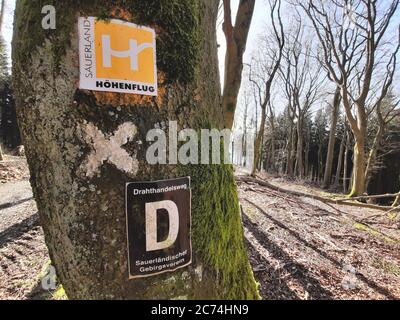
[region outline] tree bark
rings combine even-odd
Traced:
[[[264,134],[266,115],[266,108],[262,106],[261,121],[259,130],[257,133],[254,148],[254,154],[253,165],[251,175],[255,176],[259,163],[259,161],[261,157],[263,136]]]
[[[232,25],[231,16],[231,7],[230,0],[224,0],[224,17],[223,30],[225,35],[227,48],[226,50],[225,63],[225,72],[222,105],[224,111],[225,127],[231,129],[234,122],[234,115],[237,103],[237,99],[239,92],[242,77],[243,63],[243,55],[245,51],[248,34],[250,27],[255,5],[255,0],[240,0],[236,17],[235,26]]]
[[[296,171],[298,176],[302,179],[304,174],[304,170],[303,151],[303,123],[302,119],[299,118],[297,124],[297,142],[296,163]]]
[[[368,188],[371,178],[372,178],[373,170],[377,160],[377,156],[381,146],[383,137],[384,135],[384,126],[379,125],[378,130],[376,134],[368,157],[365,175],[365,190],[368,190]]]
[[[57,30],[47,34],[41,29],[41,11],[35,2],[19,0],[16,7],[13,47],[13,74],[16,93],[17,111],[31,174],[31,181],[52,263],[69,298],[74,299],[200,299],[248,299],[259,298],[255,282],[245,249],[237,195],[232,165],[149,165],[146,160],[146,132],[156,126],[163,128],[167,121],[176,120],[180,128],[220,128],[223,121],[218,71],[216,32],[218,1],[207,0],[170,2],[157,0],[120,2],[98,1],[94,4],[86,2],[56,2],[56,11],[64,13],[57,16]],[[169,273],[133,280],[128,280],[125,205],[124,198],[126,182],[151,181],[177,177],[191,175],[192,203],[192,234],[193,262],[191,266]],[[103,17],[116,18],[154,27],[157,34],[157,57],[159,92],[157,97],[79,90],[77,86],[79,75],[77,24],[79,15]],[[93,145],[85,141],[85,129],[89,124],[98,128],[106,137],[113,134],[119,126],[128,122],[137,127],[136,138],[123,147],[137,165],[136,173],[124,171],[105,161],[92,179],[82,172],[82,164],[93,150]]]
[[[347,134],[347,132],[346,132],[343,137],[341,142],[337,165],[336,171],[335,182],[335,186],[339,186],[340,179],[343,162],[343,158],[345,146],[346,143],[345,142]]]
[[[271,138],[270,140],[271,146],[269,158],[270,160],[270,168],[274,174],[277,170],[276,169],[277,167],[275,161],[275,148],[276,150],[275,143],[275,128],[274,117],[271,112],[270,121]]]
[[[6,0],[1,0],[0,13],[0,31],[1,29],[2,28],[4,19],[5,7]]]
[[[355,140],[356,140],[354,148],[354,158],[353,177],[353,181],[352,188],[350,192],[350,197],[354,197],[363,195],[365,190],[365,168],[366,170],[365,161],[365,141],[364,134],[360,135],[355,135]]]
[[[400,195],[398,195],[394,201],[392,205],[392,207],[396,207],[400,205]]]
[[[336,89],[333,100],[332,109],[331,125],[330,129],[327,156],[325,169],[324,176],[323,187],[327,189],[330,185],[332,177],[332,170],[334,153],[336,138],[336,131],[340,102],[340,88],[339,85]]]
[[[343,192],[346,193],[347,193],[349,188],[349,184],[347,183],[348,179],[347,172],[348,174],[348,161],[350,146],[350,134],[347,128],[346,131],[346,141],[345,150],[344,161],[343,180]]]

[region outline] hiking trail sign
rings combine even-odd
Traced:
[[[144,95],[157,96],[156,40],[155,31],[150,28],[115,19],[105,21],[92,17],[80,17],[78,21],[79,41],[80,79],[79,88],[98,91],[102,91],[137,94]]]
[[[129,278],[139,278],[176,270],[190,264],[192,259],[191,234],[191,201],[190,180],[189,176],[175,179],[150,182],[134,182],[126,184],[126,210]]]

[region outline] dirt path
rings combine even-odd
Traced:
[[[0,170],[0,176],[9,178],[6,183],[0,183],[0,299],[20,299],[35,298],[44,293],[43,291],[37,289],[40,282],[40,274],[42,269],[49,259],[45,244],[42,230],[39,224],[39,219],[35,202],[32,197],[32,192],[29,182],[24,175],[18,173],[23,172],[26,168],[11,174],[13,165],[20,167],[23,160],[17,159],[15,162],[9,161],[6,174],[4,171],[5,165]]]
[[[277,192],[255,185],[239,184],[239,194],[243,210],[243,220],[250,258],[257,279],[260,283],[262,295],[264,299],[400,299],[400,233],[398,221],[383,217],[381,212],[344,206],[328,206],[320,202],[306,198],[291,197],[284,193]],[[369,219],[367,218],[380,213],[380,218]],[[299,185],[297,189],[304,191],[305,186]],[[285,182],[269,180],[276,184]],[[296,184],[291,184],[292,189],[296,190]],[[360,220],[364,223],[354,222]]]

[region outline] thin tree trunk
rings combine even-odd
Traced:
[[[400,205],[400,195],[398,195],[394,201],[392,205],[394,207],[396,207]]]
[[[294,138],[293,137],[293,133],[294,129],[292,124],[290,127],[289,137],[287,145],[287,156],[286,173],[287,175],[292,176],[293,174],[293,165],[292,156],[294,148],[293,147],[293,142]]]
[[[303,130],[302,121],[299,119],[297,123],[297,145],[296,162],[297,160],[296,169],[297,175],[301,178],[303,178],[304,172],[303,152],[303,137],[302,132]]]
[[[372,177],[372,172],[376,163],[377,159],[377,155],[380,149],[384,133],[384,127],[380,125],[376,134],[368,157],[365,175],[365,190],[368,190],[368,188],[370,181]]]
[[[4,159],[3,153],[2,150],[1,143],[0,146],[0,161],[3,161]]]
[[[147,131],[172,120],[177,121],[180,128],[220,128],[223,121],[219,83],[216,32],[218,1],[201,0],[197,1],[185,0],[176,2],[160,1],[138,1],[120,2],[118,7],[111,1],[84,2],[80,1],[56,2],[57,20],[57,31],[46,38],[41,26],[42,15],[35,1],[19,1],[16,7],[13,47],[13,75],[18,117],[31,173],[31,181],[52,263],[69,299],[172,299],[176,298],[209,299],[250,299],[259,297],[245,248],[237,194],[232,165],[151,165],[146,161]],[[176,271],[138,279],[128,279],[125,203],[125,183],[133,181],[154,181],[190,175],[192,196],[192,236],[193,262],[190,266]],[[104,13],[110,13],[107,17],[128,20],[137,24],[152,26],[157,32],[157,59],[159,86],[159,95],[155,98],[131,94],[103,93],[77,89],[79,70],[77,23],[78,15],[104,17]],[[110,157],[103,161],[92,178],[86,165],[98,142],[90,142],[92,133],[108,138],[125,124],[136,129],[136,136],[123,147],[131,160],[123,162],[123,169],[109,162]],[[135,171],[130,169],[136,163]]]
[[[335,182],[335,186],[339,186],[341,173],[343,162],[343,158],[345,146],[346,142],[345,141],[347,136],[347,132],[346,132],[343,137],[341,141],[340,149],[338,157],[338,161],[336,171]]]
[[[226,50],[225,63],[225,77],[223,90],[222,105],[224,112],[225,127],[231,129],[234,122],[234,116],[240,87],[242,78],[243,62],[243,55],[245,51],[248,34],[250,27],[255,5],[255,0],[240,0],[234,27],[231,20],[231,0],[224,0],[224,17],[223,30],[225,35],[227,48]]]
[[[318,168],[319,176],[318,174],[319,180],[322,179],[323,179],[323,161],[322,148],[322,144],[321,141],[318,147]]]
[[[359,196],[363,195],[365,190],[365,145],[364,135],[356,135],[355,136],[354,157],[353,179],[352,188],[350,192],[350,197]]]
[[[276,172],[276,166],[277,168],[275,161],[275,128],[274,119],[271,115],[270,123],[271,133],[271,144],[270,165],[271,163],[270,167],[272,171],[272,172]]]
[[[333,163],[334,153],[336,138],[336,131],[340,102],[340,87],[337,87],[334,95],[332,107],[332,116],[329,137],[328,149],[325,169],[324,176],[323,187],[328,188],[331,182],[332,176],[332,169]]]
[[[258,133],[257,132],[254,148],[254,155],[253,166],[251,174],[253,176],[255,176],[259,163],[262,151],[261,148],[262,148],[262,144],[265,127],[266,113],[266,108],[262,106],[261,120],[260,127]]]
[[[1,0],[0,15],[0,35],[1,33],[1,32],[4,20],[5,8],[6,0]]]
[[[246,161],[247,153],[246,155],[247,145],[247,122],[248,104],[246,99],[245,106],[244,116],[243,123],[243,131],[242,144],[241,157],[240,166],[241,164],[244,168],[246,165]],[[243,157],[243,162],[242,160]]]
[[[296,155],[296,149],[297,131],[296,126],[294,126],[292,133],[292,152],[291,156],[292,174],[291,174],[293,177],[297,169],[296,164],[297,166]]]
[[[307,176],[309,171],[309,152],[310,144],[309,137],[307,137],[307,138],[304,155],[305,159],[304,164],[305,170],[304,168],[305,174],[305,176]]]
[[[347,174],[348,172],[348,161],[350,146],[350,134],[347,128],[346,130],[346,142],[344,160],[343,181],[343,192],[346,193],[347,193],[349,189],[348,178]]]

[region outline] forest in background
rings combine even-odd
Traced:
[[[251,167],[254,176],[255,168],[274,174],[298,178],[313,182],[322,187],[352,195],[396,193],[400,190],[400,123],[398,73],[399,27],[398,1],[379,2],[373,11],[366,1],[333,1],[329,2],[307,1],[269,1],[271,11],[266,28],[259,36],[259,48],[252,53],[251,61],[244,66],[243,81],[240,101],[235,120],[235,128],[243,134],[241,144],[254,143],[245,139],[253,132],[256,154],[253,164],[246,163],[246,148],[235,149],[235,140],[233,160],[235,164]]]

